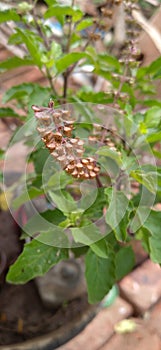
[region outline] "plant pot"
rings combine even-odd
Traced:
[[[100,305],[95,306],[93,305],[88,305],[88,307],[81,315],[79,314],[71,321],[66,324],[66,325],[59,327],[59,329],[52,332],[52,331],[45,335],[34,338],[30,340],[15,344],[6,345],[0,346],[0,350],[51,350],[56,349],[78,334],[81,330],[82,331],[85,327],[94,317],[97,314],[101,307]]]

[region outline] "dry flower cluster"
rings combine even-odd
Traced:
[[[73,138],[72,133],[74,120],[70,120],[70,112],[66,110],[55,110],[53,107],[53,102],[50,102],[48,107],[40,107],[33,105],[32,107],[34,111],[36,119],[38,120],[38,125],[37,129],[46,147],[54,158],[68,174],[70,174],[75,178],[84,180],[85,179],[93,179],[97,176],[100,171],[100,167],[97,165],[96,160],[92,157],[83,157],[84,151],[84,141],[77,137]]]

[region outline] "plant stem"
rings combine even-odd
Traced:
[[[69,69],[68,69],[64,72],[63,76],[64,78],[63,95],[64,103],[66,103],[67,92],[68,86],[68,80],[70,73]],[[65,50],[66,53],[69,53],[70,51],[70,45],[72,33],[72,16],[70,17],[69,26],[69,30],[68,34],[67,43]],[[75,0],[72,0],[71,7],[75,6],[74,5]]]
[[[102,188],[103,186],[98,175],[96,177],[97,186],[98,188]]]
[[[37,21],[37,17],[35,11],[35,6],[34,6],[32,11],[33,19],[35,26],[40,36],[43,40],[44,41],[44,45],[47,51],[50,49],[50,46],[46,36],[45,36],[41,27]],[[53,94],[57,96],[57,93],[55,87],[53,83],[52,76],[48,67],[46,66],[45,65],[46,77],[48,79],[51,89],[53,92]],[[40,71],[44,74],[43,70]],[[36,4],[37,0],[35,2]]]

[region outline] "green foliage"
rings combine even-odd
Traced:
[[[40,16],[28,2],[21,2],[10,10],[0,11],[0,22],[15,21],[14,33],[9,38],[8,45],[24,45],[26,53],[23,58],[13,56],[0,63],[0,73],[23,66],[35,66],[47,80],[47,86],[33,83],[25,83],[12,86],[3,96],[4,105],[0,109],[0,118],[12,117],[27,121],[24,125],[22,133],[15,133],[14,142],[22,140],[33,149],[28,160],[34,165],[32,174],[27,175],[26,187],[22,193],[13,200],[12,205],[14,209],[43,198],[46,202],[46,211],[34,214],[23,227],[24,234],[33,238],[30,242],[24,245],[24,249],[15,263],[10,268],[6,280],[11,283],[25,283],[37,276],[41,276],[60,261],[69,258],[71,250],[75,257],[85,255],[85,271],[89,299],[91,303],[99,302],[108,292],[115,283],[131,271],[135,262],[134,255],[130,244],[131,234],[136,235],[154,262],[161,264],[160,252],[161,248],[160,229],[161,213],[154,210],[152,205],[161,201],[161,166],[154,166],[154,160],[161,159],[159,144],[161,137],[161,101],[156,98],[154,82],[161,78],[161,57],[145,68],[133,60],[126,69],[123,62],[108,52],[114,52],[106,46],[104,52],[100,52],[92,36],[105,31],[103,14],[95,20],[86,16],[79,7],[64,5],[55,0],[46,0],[46,12]],[[85,140],[85,156],[95,157],[96,161],[100,167],[100,172],[96,179],[87,181],[76,180],[59,167],[43,144],[37,132],[31,105],[46,106],[52,97],[56,106],[63,102],[75,102],[77,119],[72,130],[72,137],[77,137]],[[113,113],[113,109],[107,109],[103,122],[95,113],[94,104],[118,107],[118,113]],[[80,88],[70,79],[82,70],[88,80]],[[93,82],[99,77],[106,84],[104,91],[95,91]],[[105,135],[102,128],[99,138],[93,124],[102,123],[108,131]],[[57,36],[55,32],[55,25],[60,26],[61,34]],[[96,142],[86,142],[90,136],[96,137]],[[12,104],[12,108],[8,107],[8,103]],[[84,73],[86,68],[89,73]]]
[[[9,9],[2,11],[1,9],[0,14],[0,23],[6,22],[9,21],[19,21],[20,19],[20,17],[14,9]]]
[[[88,293],[89,302],[91,303],[95,303],[102,300],[102,299],[112,287],[115,281],[115,267],[114,256],[112,253],[108,256],[110,257],[104,258],[100,257],[97,255],[91,250],[89,250],[86,256],[85,265],[86,263],[86,273],[85,271],[86,276]]]
[[[7,275],[7,281],[11,283],[19,284],[21,283],[25,283],[30,280],[37,276],[43,276],[49,269],[60,261],[68,258],[68,251],[64,249],[55,248],[44,244],[38,241],[34,240],[29,243],[25,244],[24,249],[22,253],[19,257],[15,263],[10,269]]]

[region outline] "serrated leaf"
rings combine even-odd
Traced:
[[[108,146],[104,146],[102,147],[95,153],[103,156],[106,156],[116,161],[116,163],[120,166],[122,165],[122,161],[121,156],[116,150],[111,150]]]
[[[74,6],[69,6],[62,4],[54,4],[54,5],[49,7],[47,11],[45,12],[44,17],[46,19],[50,18],[51,17],[56,17],[63,26],[64,22],[65,16],[72,16],[72,21],[77,21],[81,19],[83,15],[82,11],[76,7]]]
[[[24,231],[29,232],[31,236],[39,232],[48,232],[58,228],[58,232],[59,230],[58,224],[59,225],[64,219],[65,221],[65,217],[64,215],[60,210],[56,208],[55,210],[49,211],[49,210],[45,212],[36,214],[31,217],[28,221],[23,228]],[[63,231],[61,228],[60,230]]]
[[[34,84],[30,83],[25,83],[23,84],[17,85],[12,87],[8,90],[6,91],[4,96],[3,97],[3,103],[5,103],[13,99],[17,99],[24,96],[29,95],[31,94],[34,88]]]
[[[157,190],[157,173],[153,171],[149,171],[145,172],[144,170],[135,170],[130,173],[130,176],[134,178],[136,180],[141,184],[145,186],[149,191],[155,194]]]
[[[15,57],[8,58],[7,60],[0,62],[0,69],[1,71],[5,70],[12,69],[22,66],[31,66],[35,64],[35,63],[31,58],[27,58],[27,57],[22,59],[18,57],[14,56]]]
[[[59,74],[66,70],[69,67],[73,64],[84,58],[84,59],[87,58],[91,61],[91,57],[86,53],[77,52],[74,52],[66,54],[58,60],[56,62],[56,67]]]
[[[29,243],[25,244],[23,251],[14,264],[11,266],[7,275],[7,282],[17,284],[21,284],[25,283],[34,278],[38,276],[43,276],[49,269],[60,261],[68,258],[68,249],[61,249],[46,245],[36,240],[33,240]]]
[[[86,18],[84,19],[79,23],[76,25],[76,29],[77,31],[81,31],[93,25],[93,19],[91,18]]]
[[[105,217],[106,223],[111,227],[114,232],[117,239],[121,241],[126,239],[126,231],[128,220],[128,207],[129,201],[128,199],[123,192],[109,189],[105,189],[105,193],[108,197],[108,200],[109,206],[106,212]]]
[[[56,204],[56,207],[64,213],[70,213],[77,210],[77,204],[74,200],[70,193],[69,193],[62,189],[61,191],[59,190],[55,191],[49,190],[48,192],[49,196],[53,202],[54,203]]]
[[[69,183],[72,183],[72,180],[65,171],[58,171],[50,177],[47,184],[44,185],[45,189],[47,190],[51,188],[53,191],[65,188]]]
[[[14,199],[12,203],[14,209],[18,209],[20,206],[28,201],[29,201],[43,194],[44,193],[42,189],[39,189],[34,187],[30,187],[27,191],[25,191],[19,196]]]
[[[5,108],[4,106],[4,108],[0,108],[0,118],[11,117],[15,117],[21,119],[25,118],[24,117],[19,115],[12,109],[8,107]]]
[[[146,114],[145,119],[145,123],[147,128],[153,128],[157,127],[161,120],[161,108],[157,106],[152,106],[154,107],[149,108]]]
[[[92,223],[88,225],[76,228],[71,228],[72,235],[76,243],[81,243],[85,245],[90,245],[94,243],[96,241],[100,240],[102,236],[101,237],[101,233],[95,224]]]
[[[85,273],[87,284],[88,295],[88,299],[90,303],[96,303],[102,300],[103,298],[109,291],[113,285],[115,281],[115,267],[114,256],[111,252],[111,256],[107,259],[102,258],[97,255],[90,249],[87,254],[86,256],[85,263],[86,269]]]
[[[35,65],[36,65],[40,68],[42,68],[42,51],[41,42],[42,40],[37,35],[30,31],[26,29],[24,29],[16,28],[17,32],[21,37],[23,42],[26,46],[33,60]]]
[[[104,193],[104,189],[102,188],[98,188],[97,191],[97,196],[96,198],[90,207],[84,211],[84,215],[88,217],[89,219],[93,219],[93,216],[96,219],[101,218],[99,217],[103,216],[103,208],[105,207],[106,203],[106,197]]]
[[[147,136],[147,141],[150,143],[161,141],[161,131],[157,132],[151,133]]]
[[[135,256],[131,246],[125,246],[127,247],[122,247],[116,254],[116,258],[115,262],[116,266],[116,277],[117,281],[118,281],[128,274],[131,271],[135,264]]]
[[[110,250],[111,248],[108,243],[105,239],[102,239],[97,242],[93,243],[90,247],[93,252],[101,258],[109,258],[110,254]]]
[[[0,23],[6,22],[9,21],[18,21],[20,20],[20,16],[17,14],[16,10],[12,9],[7,9],[3,11],[0,11]]]

